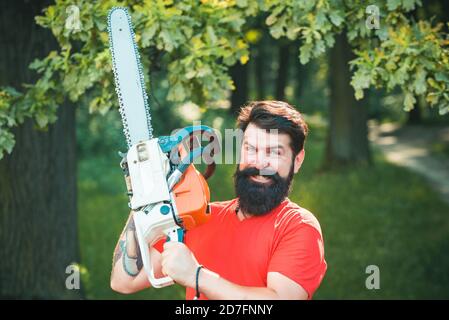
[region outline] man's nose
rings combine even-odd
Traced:
[[[259,151],[255,160],[254,166],[259,170],[262,170],[268,167],[269,165],[269,160],[265,155],[264,153],[260,152]]]

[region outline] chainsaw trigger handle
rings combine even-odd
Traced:
[[[166,242],[174,241],[177,242],[183,242],[184,238],[184,231],[182,228],[176,227],[167,231],[167,235]]]
[[[163,202],[152,206],[146,207],[142,210],[133,212],[133,217],[135,222],[137,239],[141,253],[142,260],[146,274],[153,288],[159,288],[174,284],[172,278],[168,277],[156,278],[154,271],[150,249],[162,237],[167,236],[172,241],[177,241],[182,242],[184,237],[184,232],[182,228],[177,225],[173,226],[172,208]]]

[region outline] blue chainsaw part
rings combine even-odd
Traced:
[[[197,158],[201,156],[205,148],[203,147],[199,147],[190,152],[189,153],[189,154],[182,159],[180,164],[177,166],[177,170],[178,170],[182,173],[184,173],[190,164]]]
[[[210,127],[203,125],[198,126],[189,126],[182,129],[173,135],[169,136],[162,136],[158,138],[160,147],[163,152],[169,152],[175,148],[186,138],[198,131],[203,132],[207,132],[214,135],[214,130]]]
[[[165,215],[169,213],[170,213],[170,207],[168,205],[164,205],[162,206],[161,206],[160,210],[161,214]]]

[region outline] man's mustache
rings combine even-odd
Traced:
[[[264,169],[260,170],[254,167],[249,167],[242,170],[238,170],[240,175],[243,176],[249,177],[258,175],[263,176],[272,180],[276,180],[280,178],[280,177],[276,171],[271,169]]]

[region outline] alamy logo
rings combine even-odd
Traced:
[[[80,268],[78,264],[73,263],[66,267],[65,273],[70,275],[66,278],[65,285],[68,290],[75,290],[80,289]]]
[[[71,5],[66,8],[66,12],[68,16],[66,20],[65,27],[67,29],[73,31],[80,31],[82,26],[81,27],[80,13],[80,9],[75,5]]]
[[[379,289],[380,289],[380,271],[378,266],[374,265],[370,265],[366,267],[365,273],[370,275],[366,278],[365,285],[368,290]]]
[[[380,27],[380,11],[378,6],[374,5],[370,5],[366,8],[365,12],[370,15],[366,19],[365,23],[366,27],[370,30],[375,29],[379,29]]]

